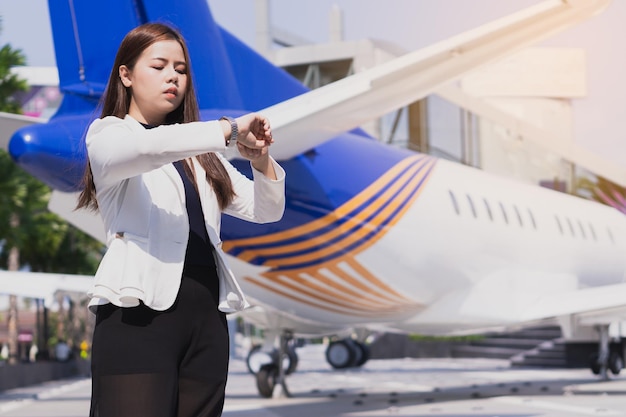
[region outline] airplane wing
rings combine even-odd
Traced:
[[[94,276],[61,274],[47,273],[0,271],[0,293],[15,295],[31,298],[40,299],[44,299],[46,304],[51,304],[54,299],[55,295],[59,292],[78,295],[84,297],[92,282]]]
[[[0,149],[7,150],[9,141],[14,132],[23,127],[33,124],[45,123],[48,119],[3,112],[0,112]],[[11,68],[11,72],[20,78],[26,80],[29,85],[40,85],[53,86],[58,85],[58,75],[55,67],[40,67],[18,66]]]
[[[272,148],[272,155],[279,160],[290,159],[342,133],[357,127],[372,119],[409,104],[427,96],[443,84],[448,83],[481,66],[485,65],[573,26],[602,11],[611,0],[583,1],[549,0],[475,29],[398,58],[381,65],[261,110],[272,122],[273,135],[278,139]]]
[[[87,210],[75,210],[78,199],[78,192],[62,192],[54,189],[48,204],[48,209],[67,221],[74,226],[104,244],[106,240],[104,225],[101,216],[97,213]]]
[[[549,317],[557,317],[573,315],[578,319],[579,324],[591,325],[596,324],[604,324],[616,321],[616,316],[626,320],[626,283],[616,284],[582,289],[560,294],[546,296],[539,299],[525,310],[521,321],[534,321]]]

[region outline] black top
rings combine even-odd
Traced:
[[[212,252],[213,248],[206,229],[205,221],[199,196],[192,182],[184,171],[183,161],[178,161],[173,163],[183,181],[185,191],[186,205],[190,227],[188,244],[185,259],[185,266],[211,266],[215,264]]]

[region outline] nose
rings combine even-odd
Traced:
[[[178,72],[174,69],[172,69],[168,72],[167,77],[167,81],[176,84],[178,84]]]

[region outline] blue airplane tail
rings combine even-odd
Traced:
[[[200,109],[258,109],[304,92],[305,88],[286,73],[279,70],[215,23],[206,0],[183,0],[175,2],[153,1],[110,0],[94,2],[49,2],[60,81],[60,86],[64,93],[100,97],[105,88],[118,46],[126,33],[140,24],[153,21],[168,23],[179,29],[187,42],[190,52]]]
[[[64,2],[49,0],[49,6],[61,91],[64,96],[61,106],[48,123],[21,128],[12,136],[9,146],[9,153],[20,166],[53,188],[62,191],[74,191],[78,189],[86,160],[83,138],[89,123],[98,116],[98,103],[105,89],[118,46],[127,32],[138,25],[152,21],[168,23],[179,29],[187,42],[191,57],[195,87],[203,119],[215,118],[225,114],[236,114],[258,110],[307,91],[305,87],[283,70],[277,68],[215,23],[206,0],[182,0],[175,2],[152,0],[117,0],[78,2]]]

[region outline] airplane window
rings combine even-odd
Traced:
[[[592,224],[589,221],[589,228],[594,241],[597,241],[597,237],[594,229]]]
[[[533,214],[530,208],[528,208],[528,213],[532,223],[534,229],[537,229],[537,227],[535,219]]]
[[[608,234],[612,243],[614,244],[615,242],[614,237],[612,233],[610,228],[607,228]]]
[[[586,234],[584,230],[584,228],[581,221],[579,219],[578,222],[582,237],[586,240]]]
[[[568,218],[566,218],[567,222],[569,226],[570,231],[573,237],[575,237],[575,231],[572,223],[570,219]]]
[[[557,215],[555,215],[555,217],[560,233],[563,234],[564,232],[562,225]]]
[[[520,226],[523,227],[523,221],[520,213],[517,207],[517,206],[513,205],[515,206],[513,206],[517,216]]]
[[[460,210],[453,192],[450,190],[449,189],[449,194],[455,211],[457,215],[460,215]]]
[[[487,212],[490,220],[493,221],[493,217],[491,209],[488,202],[486,198],[483,198],[483,199],[485,206]]]
[[[508,216],[505,208],[502,202],[499,202],[500,207],[505,221],[508,225]]]
[[[472,213],[475,218],[477,218],[477,213],[474,206],[473,202],[469,194],[465,195],[467,196],[468,202],[471,209]]]

